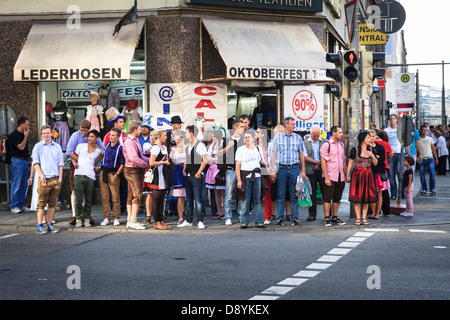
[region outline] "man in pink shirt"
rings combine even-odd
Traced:
[[[341,128],[337,126],[333,126],[330,130],[331,136],[328,143],[324,143],[320,149],[321,165],[324,179],[323,202],[324,214],[325,218],[324,223],[325,226],[332,226],[332,223],[340,225],[346,224],[337,217],[339,205],[345,186],[346,175],[345,152],[344,146],[341,140],[343,136],[343,132]],[[331,201],[333,201],[333,212],[331,220],[330,219]]]
[[[127,210],[128,214],[127,219],[127,227],[140,230],[144,229],[146,228],[137,222],[137,215],[140,204],[142,202],[143,192],[143,188],[144,170],[149,167],[149,158],[144,156],[138,138],[141,132],[141,123],[138,121],[131,121],[128,126],[128,137],[124,142],[123,147],[123,151],[125,159],[125,164],[124,173],[128,183],[128,187]]]

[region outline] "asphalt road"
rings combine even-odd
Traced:
[[[164,300],[207,301],[292,300],[448,300],[450,296],[449,250],[450,246],[450,224],[430,226],[374,229],[366,228],[341,229],[337,228],[298,232],[273,232],[250,230],[235,232],[218,232],[214,233],[196,232],[172,234],[138,233],[63,232],[41,236],[27,232],[0,231],[0,299],[79,300]],[[169,312],[182,312],[178,308]]]

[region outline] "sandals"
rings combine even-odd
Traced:
[[[361,219],[356,219],[355,224],[355,225],[360,226],[361,224]],[[365,219],[363,219],[362,222],[364,225],[369,225],[368,221]]]
[[[225,215],[215,215],[213,219],[216,220],[224,220]]]

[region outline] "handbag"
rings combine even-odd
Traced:
[[[382,181],[386,181],[390,178],[389,177],[386,171],[382,172],[380,172],[380,177]]]
[[[150,184],[153,182],[154,173],[152,168],[149,168],[144,175],[144,182]]]
[[[212,185],[215,184],[215,179],[220,170],[218,169],[217,164],[213,163],[214,164],[211,164],[207,171],[205,179],[205,183]]]

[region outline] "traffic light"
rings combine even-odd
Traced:
[[[355,65],[358,61],[358,57],[354,50],[349,50],[344,53],[344,76],[348,81],[353,82],[357,79],[358,79],[358,71],[355,67]]]
[[[326,76],[335,80],[334,84],[326,84],[326,93],[332,93],[338,100],[341,99],[343,91],[343,61],[342,52],[336,53],[326,53],[326,61],[336,64],[334,69],[326,69]]]
[[[381,52],[361,51],[361,61],[360,65],[361,69],[361,83],[363,84],[372,83],[374,79],[384,76],[385,72],[385,68],[375,68],[373,67],[375,63],[380,61],[384,61],[385,57],[385,53]]]
[[[362,100],[370,98],[374,93],[377,93],[381,91],[380,87],[376,85],[373,85],[369,83],[365,83],[367,84],[361,84],[361,98]]]

